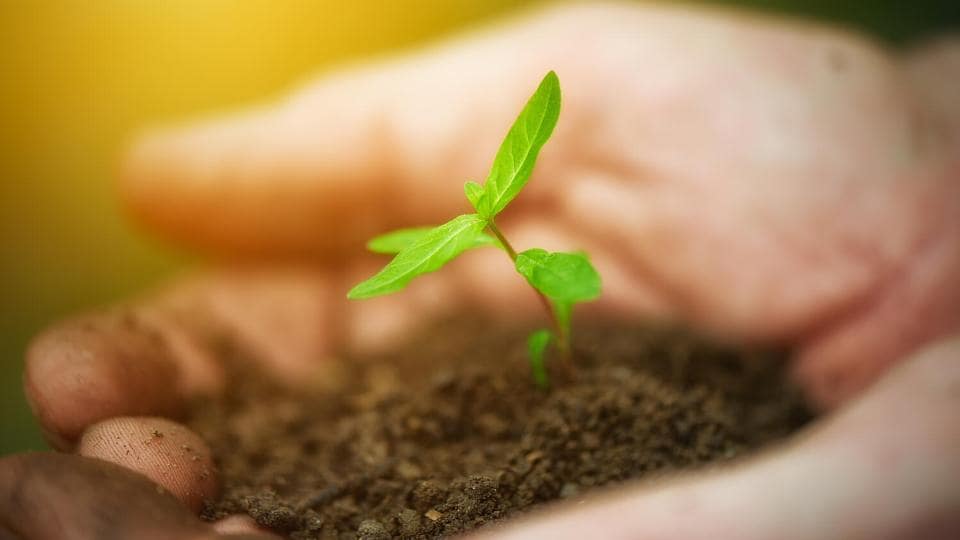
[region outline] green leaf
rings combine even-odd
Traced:
[[[559,115],[561,103],[561,94],[558,76],[551,70],[544,78],[508,132],[496,155],[489,175],[484,187],[484,193],[480,205],[475,205],[480,215],[485,218],[491,218],[503,210],[525,185],[531,174],[539,151],[549,138],[556,124]]]
[[[395,254],[412,244],[421,238],[427,233],[433,229],[433,227],[416,227],[392,231],[376,237],[368,241],[367,248],[374,253],[389,254]]]
[[[544,353],[552,338],[552,334],[547,330],[541,329],[534,332],[529,336],[527,341],[529,358],[531,366],[532,374],[535,384],[540,388],[544,390],[548,388],[549,384],[548,374],[545,366],[544,357]]]
[[[413,244],[435,228],[432,227],[416,227],[393,231],[371,239],[367,244],[367,248],[374,253],[389,254],[396,254]],[[481,232],[476,235],[474,244],[468,248],[481,247],[491,245],[496,247],[500,247],[499,241],[495,238],[485,233]]]
[[[401,290],[415,277],[437,270],[466,250],[476,246],[476,237],[486,225],[486,221],[475,214],[466,214],[458,217],[425,233],[417,240],[402,250],[377,274],[351,289],[347,296],[351,299],[360,299],[383,295]]]
[[[465,195],[475,209],[479,212],[480,207],[484,192],[484,188],[476,182],[467,181],[464,186]]]
[[[519,253],[515,262],[516,270],[525,277],[530,284],[559,305],[592,300],[599,296],[601,289],[600,277],[584,253],[550,253],[542,249],[536,248]]]

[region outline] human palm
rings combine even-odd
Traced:
[[[244,265],[189,279],[119,308],[61,323],[37,339],[29,354],[26,386],[39,420],[59,448],[109,460],[148,475],[194,509],[217,489],[209,457],[199,437],[173,422],[192,395],[220,391],[225,384],[213,340],[227,334],[249,347],[278,378],[293,384],[339,350],[388,347],[417,324],[464,305],[511,317],[536,316],[537,303],[500,253],[471,252],[445,272],[421,279],[401,295],[348,305],[344,291],[377,267],[361,250],[365,238],[395,227],[437,223],[463,210],[462,180],[482,177],[512,117],[543,73],[554,68],[564,83],[564,111],[526,191],[504,215],[501,225],[519,247],[584,248],[604,278],[605,293],[592,310],[681,321],[727,340],[786,343],[796,349],[795,374],[825,412],[862,395],[801,441],[733,468],[606,496],[581,509],[549,515],[518,533],[573,537],[603,522],[614,536],[713,537],[722,524],[726,538],[827,537],[835,524],[854,538],[959,530],[948,511],[957,508],[960,464],[950,451],[960,440],[954,415],[960,344],[948,342],[915,355],[916,350],[960,328],[960,112],[954,99],[960,74],[960,49],[950,42],[896,61],[861,39],[837,31],[753,17],[649,6],[565,6],[425,52],[325,77],[283,102],[248,114],[153,134],[135,148],[124,172],[123,199],[143,223],[174,241]],[[8,479],[43,468],[43,458],[8,462]],[[876,386],[870,386],[889,366],[912,355],[916,357]],[[885,455],[886,480],[864,464]],[[142,515],[130,511],[118,526],[142,527]],[[755,513],[747,525],[723,521],[747,509]],[[823,498],[815,508],[794,497]]]

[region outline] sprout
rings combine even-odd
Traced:
[[[364,299],[400,291],[417,276],[437,270],[467,250],[490,246],[500,248],[511,258],[516,269],[536,291],[550,315],[553,328],[536,330],[527,341],[534,381],[540,389],[549,386],[543,357],[548,346],[554,342],[564,362],[569,365],[571,332],[570,323],[572,309],[575,304],[595,299],[601,291],[600,278],[585,253],[549,252],[537,247],[518,253],[496,225],[495,218],[518,195],[529,179],[540,150],[550,137],[558,119],[561,105],[561,94],[557,75],[551,71],[546,75],[513,124],[498,151],[486,183],[467,182],[464,187],[465,195],[477,212],[458,216],[437,227],[402,229],[375,238],[367,244],[372,252],[397,254],[380,272],[352,288],[347,295],[351,299]]]

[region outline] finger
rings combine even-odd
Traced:
[[[195,539],[212,536],[211,531],[172,496],[142,476],[112,464],[97,460],[61,454],[37,453],[7,457],[0,460],[0,530],[24,540],[110,538],[169,539]]]
[[[177,386],[177,369],[163,340],[140,325],[128,314],[115,311],[77,318],[60,324],[43,333],[33,342],[28,351],[24,379],[26,395],[51,443],[58,448],[69,448],[89,424],[120,414],[177,415],[183,404],[183,398]]]
[[[795,360],[794,373],[814,402],[827,409],[837,406],[866,388],[892,365],[926,343],[939,339],[960,329],[960,241],[960,204],[953,214],[948,237],[931,239],[926,249],[913,258],[911,272],[903,272],[888,281],[878,296],[870,303],[834,321],[832,325],[808,336]],[[954,201],[960,203],[959,193]]]
[[[78,454],[111,462],[142,474],[167,490],[194,512],[199,512],[204,500],[216,498],[218,488],[214,465],[210,450],[201,438],[184,426],[166,419],[147,417],[121,417],[102,421],[89,427],[85,432],[77,447]]]
[[[283,381],[298,380],[318,370],[329,350],[336,325],[328,319],[330,287],[322,273],[277,270],[273,272],[237,271],[185,280],[137,303],[77,318],[52,327],[35,339],[28,351],[24,382],[27,396],[50,442],[60,449],[69,449],[88,425],[117,416],[164,416],[176,418],[183,410],[187,398],[222,390],[224,383],[223,361],[255,360]]]
[[[535,30],[526,25],[498,34],[484,33],[432,51],[330,76],[284,102],[242,116],[211,120],[195,127],[166,129],[147,136],[133,149],[123,171],[123,196],[137,217],[157,231],[181,243],[218,252],[252,255],[297,255],[357,247],[373,234],[395,226],[438,221],[467,208],[462,193],[462,180],[485,176],[488,158],[541,75],[554,66],[533,47],[514,47],[515,40],[526,41]],[[461,59],[469,59],[470,69],[460,69]]]
[[[960,403],[960,337],[926,349],[894,370],[861,398],[794,443],[737,465],[702,474],[692,474],[658,485],[613,493],[586,504],[561,507],[491,537],[504,538],[584,538],[602,526],[605,538],[763,539],[810,540],[823,538],[872,539],[953,538],[960,534],[960,426],[956,421]]]
[[[183,378],[201,392],[217,391],[223,384],[223,362],[252,361],[284,382],[297,382],[315,375],[318,368],[339,344],[337,311],[346,303],[341,289],[346,285],[324,272],[310,269],[273,267],[269,269],[251,268],[234,268],[197,276],[180,282],[144,300],[136,311],[152,326],[158,328],[170,342],[191,344],[175,356],[184,374]],[[198,382],[187,372],[193,364],[190,351],[206,350],[205,358],[214,365],[207,377]]]

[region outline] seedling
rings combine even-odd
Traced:
[[[465,195],[477,213],[461,215],[437,227],[402,229],[372,239],[367,245],[371,251],[396,255],[380,272],[352,288],[347,295],[351,299],[364,299],[400,291],[415,277],[437,270],[469,249],[492,246],[501,249],[510,257],[516,269],[536,291],[551,318],[553,330],[541,329],[531,334],[528,340],[528,350],[535,383],[543,389],[549,385],[543,358],[548,346],[554,342],[565,365],[569,366],[571,351],[571,312],[575,304],[595,299],[601,292],[600,278],[584,252],[551,252],[535,248],[518,253],[497,226],[495,219],[519,193],[529,179],[539,152],[552,133],[560,113],[561,95],[558,78],[552,70],[544,78],[508,132],[497,153],[486,183],[465,182]]]

